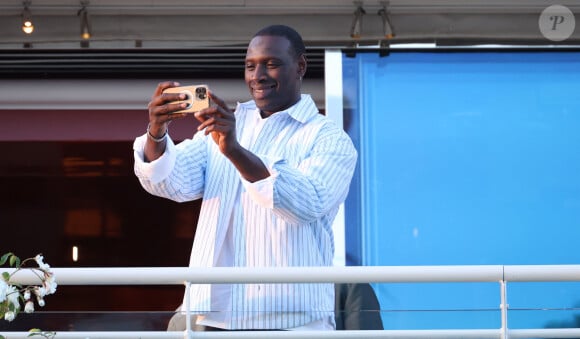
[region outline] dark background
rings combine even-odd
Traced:
[[[133,172],[132,142],[1,142],[0,148],[6,150],[9,160],[0,163],[0,211],[2,230],[0,249],[2,253],[13,252],[22,259],[42,253],[46,263],[54,267],[138,267],[187,266],[199,211],[200,201],[179,203],[153,196],[143,190]],[[46,306],[33,314],[20,314],[13,323],[0,322],[0,330],[26,330],[37,327],[47,330],[90,330],[94,329],[151,330],[163,330],[173,310],[180,304],[184,286],[75,286],[59,285],[56,294],[46,297]],[[80,248],[78,262],[72,260],[72,246]]]

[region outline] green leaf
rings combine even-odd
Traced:
[[[49,332],[41,331],[43,330],[36,328],[32,328],[34,329],[29,330],[29,335],[26,337],[39,336],[50,339],[50,338],[54,338],[56,336],[56,332]]]
[[[2,275],[3,279],[7,282],[9,281],[10,275],[8,272],[3,272]]]
[[[7,261],[10,256],[14,254],[11,252],[9,252],[5,254],[0,258],[0,266],[4,265]]]
[[[15,255],[12,255],[10,258],[10,266],[15,267],[20,267],[20,262],[21,264],[20,258]]]
[[[30,334],[26,337],[31,337],[37,335],[42,335],[42,330],[41,330],[37,328],[33,328],[28,331],[29,333]]]
[[[0,335],[0,339],[7,339],[2,335]]]

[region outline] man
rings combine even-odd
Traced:
[[[203,200],[190,260],[190,267],[254,267],[331,266],[334,251],[332,223],[339,207],[346,197],[356,162],[357,154],[350,139],[341,128],[319,113],[309,95],[301,94],[301,83],[307,67],[304,44],[300,35],[289,26],[275,25],[260,30],[249,43],[245,61],[245,80],[253,100],[238,105],[234,112],[220,98],[209,91],[213,105],[194,114],[200,125],[194,137],[175,146],[168,134],[169,121],[183,117],[182,113],[172,113],[186,107],[173,102],[186,98],[181,94],[163,94],[164,89],[179,85],[170,81],[159,84],[149,105],[149,124],[147,133],[134,141],[135,172],[143,187],[150,193],[178,201]],[[334,284],[193,284],[190,295],[192,312],[198,313],[196,322],[202,330],[255,330],[278,329],[305,330],[334,330]]]

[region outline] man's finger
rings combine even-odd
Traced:
[[[153,98],[161,95],[165,89],[179,86],[180,84],[179,82],[171,81],[167,81],[159,83],[153,95]]]
[[[209,91],[208,90],[208,94],[211,100],[215,103],[220,107],[226,110],[226,111],[230,111],[229,107],[226,104],[224,100],[213,94],[213,92]]]

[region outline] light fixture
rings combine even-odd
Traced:
[[[73,262],[77,262],[78,260],[78,246],[73,246],[72,249],[72,260]]]
[[[23,2],[24,8],[22,14],[22,28],[23,32],[27,34],[31,34],[34,30],[34,26],[31,19],[31,13],[29,9],[30,3],[30,1],[25,1]]]
[[[351,31],[350,33],[351,37],[357,39],[361,37],[362,25],[362,19],[364,14],[366,14],[366,13],[362,6],[362,2],[360,1],[356,1],[354,2],[357,7],[356,12],[355,10],[354,15],[351,27]]]
[[[389,2],[387,1],[385,2],[380,2],[383,6],[383,8],[378,11],[378,15],[381,16],[383,25],[383,33],[385,38],[388,39],[392,39],[395,35],[390,21],[389,10],[388,11]]]
[[[88,14],[87,8],[86,8],[89,2],[90,1],[81,1],[81,6],[82,6],[78,13],[78,16],[80,16],[81,22],[81,37],[83,40],[87,40],[91,38],[91,31]]]

